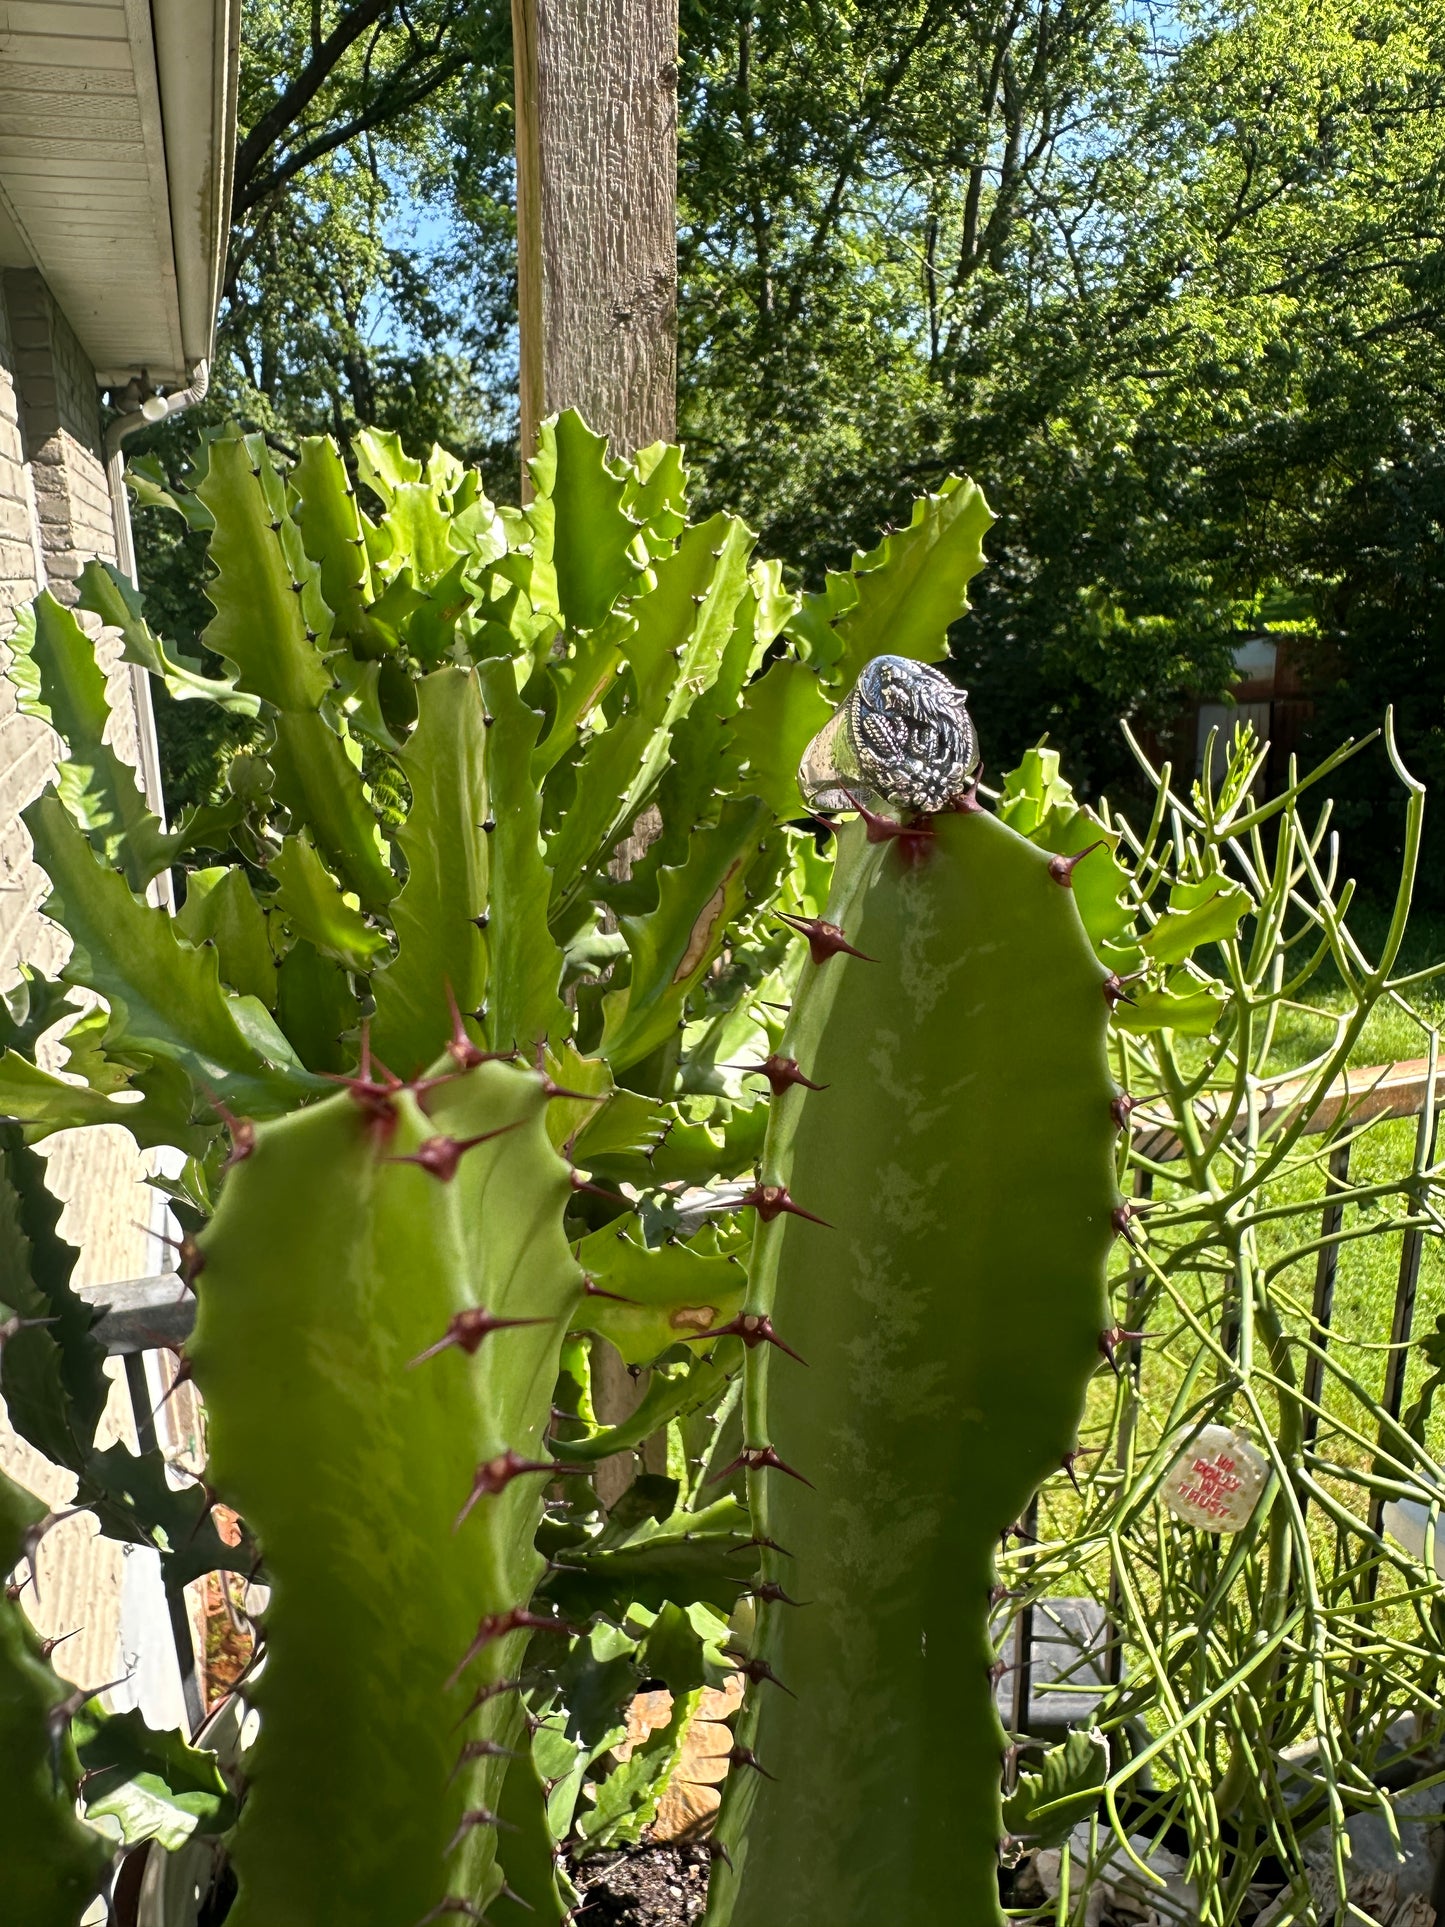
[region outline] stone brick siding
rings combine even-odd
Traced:
[[[73,583],[85,562],[95,555],[114,557],[114,537],[101,445],[98,393],[92,370],[42,277],[35,270],[10,270],[2,277],[19,392],[22,444],[32,472],[47,583],[64,601],[73,598]]]
[[[68,600],[84,561],[95,555],[114,558],[114,535],[101,451],[99,396],[92,369],[39,274],[10,270],[0,280],[0,638],[13,627],[13,611],[45,584]],[[28,1599],[29,1610],[44,1634],[80,1633],[55,1652],[56,1664],[68,1678],[90,1685],[117,1678],[137,1661],[123,1633],[145,1556],[98,1537],[93,1519],[86,1515],[67,1520],[47,1535],[42,1548],[40,1600]],[[135,1277],[161,1268],[161,1253],[141,1227],[151,1216],[152,1195],[143,1182],[146,1167],[128,1133],[117,1126],[47,1139],[48,1181],[65,1204],[60,1231],[80,1249],[76,1283]],[[0,676],[0,992],[15,984],[22,961],[54,976],[63,966],[69,942],[41,915],[46,879],[33,862],[19,812],[38,792],[53,769],[56,740],[44,725],[18,713],[13,688]],[[119,661],[118,637],[95,626],[97,654],[106,671],[113,718],[109,738],[118,753],[135,762],[136,720],[128,671]],[[58,1507],[74,1489],[74,1478],[48,1465],[11,1432],[0,1406],[0,1467]],[[119,1436],[136,1443],[128,1403],[119,1384],[102,1425],[102,1443]],[[116,1698],[134,1704],[134,1693],[124,1689]],[[0,670],[8,658],[0,640]]]

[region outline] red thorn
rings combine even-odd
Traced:
[[[467,1707],[454,1724],[454,1730],[493,1699],[521,1690],[522,1682],[519,1677],[495,1682],[484,1683],[477,1691]]]
[[[1091,1459],[1098,1450],[1098,1445],[1072,1445],[1060,1460],[1060,1470],[1066,1473],[1072,1488],[1083,1498],[1083,1492],[1073,1469],[1081,1459]]]
[[[221,1168],[223,1172],[251,1156],[255,1149],[256,1135],[254,1123],[233,1113],[215,1092],[204,1086],[210,1105],[230,1133],[232,1144],[231,1152]]]
[[[1156,1335],[1146,1331],[1131,1331],[1117,1324],[1099,1334],[1098,1347],[1117,1377],[1119,1375],[1116,1354],[1119,1347],[1127,1342],[1140,1342]]]
[[[512,1761],[520,1757],[517,1752],[492,1739],[484,1738],[464,1743],[459,1752],[457,1761],[448,1777],[448,1786],[465,1766],[480,1758],[504,1758]]]
[[[490,1645],[518,1630],[546,1631],[568,1637],[577,1637],[577,1629],[559,1618],[536,1614],[525,1608],[517,1607],[504,1612],[485,1615],[479,1620],[476,1634],[459,1664],[446,1683],[448,1689],[455,1685],[468,1665]]]
[[[445,991],[451,1022],[451,1033],[446,1048],[458,1070],[464,1072],[487,1060],[487,1053],[474,1044],[466,1032],[461,1012],[449,980],[445,984]]]
[[[475,1307],[455,1313],[443,1337],[409,1361],[408,1369],[412,1369],[452,1347],[457,1347],[469,1355],[474,1355],[486,1337],[497,1330],[540,1325],[552,1322],[543,1318],[520,1318],[498,1317],[483,1307]]]
[[[1141,979],[1145,973],[1141,970],[1123,978],[1116,972],[1110,972],[1103,981],[1102,991],[1106,1001],[1112,1009],[1121,1001],[1133,1004],[1137,1001],[1129,994],[1126,986]]]
[[[1090,854],[1095,850],[1106,847],[1106,839],[1100,838],[1085,848],[1071,855],[1053,855],[1048,862],[1048,871],[1054,881],[1063,887],[1072,888],[1074,870]]]
[[[571,1187],[574,1192],[586,1192],[630,1209],[629,1201],[619,1193],[597,1185],[582,1177],[580,1172],[574,1165],[570,1172]]]
[[[845,791],[851,805],[864,822],[867,841],[873,845],[896,841],[901,859],[907,867],[917,867],[928,855],[934,836],[934,826],[928,817],[901,821],[872,812],[854,794]]]
[[[725,1844],[714,1838],[710,1838],[704,1843],[710,1861],[722,1860],[731,1873],[735,1871],[730,1853]]]
[[[724,1557],[735,1557],[737,1553],[754,1549],[766,1549],[774,1551],[785,1557],[793,1557],[791,1551],[769,1537],[761,1536],[754,1536],[729,1549]]]
[[[1140,1101],[1125,1092],[1118,1092],[1110,1103],[1110,1114],[1117,1128],[1121,1130],[1127,1128],[1130,1116]]]
[[[730,1766],[748,1768],[773,1781],[777,1778],[763,1767],[753,1750],[739,1743],[732,1747],[727,1756]]]
[[[739,1469],[755,1470],[777,1469],[811,1488],[812,1482],[781,1459],[772,1445],[761,1447],[745,1447],[731,1464],[711,1476],[707,1483],[717,1483]]]
[[[704,1343],[726,1336],[737,1336],[751,1350],[763,1343],[770,1343],[804,1366],[808,1363],[799,1354],[778,1337],[767,1314],[743,1312],[724,1326],[713,1328],[706,1332],[685,1334],[682,1342]]]
[[[946,807],[950,813],[967,814],[988,814],[978,795],[978,790],[985,765],[980,761],[966,781],[962,789],[952,797]]]
[[[868,961],[877,960],[862,952],[849,943],[840,927],[822,919],[809,919],[787,913],[774,913],[783,921],[807,938],[813,962],[819,966],[840,952]]]
[[[461,1914],[474,1921],[484,1921],[484,1913],[476,1907],[475,1903],[460,1896],[448,1895],[416,1923],[416,1927],[427,1927],[444,1916]],[[451,1852],[450,1846],[446,1851]]]
[[[47,1638],[41,1641],[41,1655],[42,1659],[48,1660],[55,1649],[61,1644],[79,1635],[85,1628],[78,1627],[65,1634]]]
[[[637,1305],[642,1302],[602,1288],[588,1275],[584,1275],[583,1284],[585,1296],[598,1297],[629,1305]]]
[[[748,1594],[754,1597],[761,1603],[782,1603],[796,1608],[804,1603],[792,1598],[777,1581],[766,1581],[754,1587],[747,1589]]]
[[[1136,1214],[1134,1208],[1126,1201],[1121,1201],[1111,1212],[1110,1222],[1116,1234],[1123,1236],[1132,1247],[1138,1244],[1131,1227],[1132,1221]]]
[[[794,1215],[831,1229],[829,1222],[797,1205],[792,1199],[785,1185],[765,1184],[760,1182],[739,1200],[736,1209],[754,1207],[763,1223],[770,1223],[783,1213]]]
[[[141,1230],[177,1252],[179,1258],[178,1275],[187,1287],[192,1287],[195,1279],[205,1268],[205,1257],[201,1252],[195,1239],[188,1234],[178,1239],[147,1225],[137,1223],[137,1229]]]
[[[780,1680],[766,1661],[760,1658],[746,1656],[730,1648],[724,1648],[725,1653],[752,1684],[769,1683],[777,1686],[790,1697],[798,1697]]]
[[[769,1081],[775,1097],[791,1086],[799,1085],[814,1091],[824,1091],[830,1087],[815,1082],[801,1072],[796,1059],[773,1052],[760,1064],[755,1066],[727,1065],[722,1068],[737,1070],[747,1075],[762,1075]]]
[[[454,1521],[453,1532],[458,1530],[482,1498],[499,1494],[518,1476],[537,1473],[554,1474],[557,1469],[551,1461],[536,1461],[523,1458],[508,1446],[507,1451],[477,1465],[472,1487],[466,1502]]]
[[[509,1124],[461,1140],[446,1136],[437,1136],[425,1140],[415,1153],[392,1156],[387,1162],[416,1164],[444,1182],[449,1182],[454,1178],[463,1156],[472,1149],[519,1127],[521,1119]]]
[[[502,1819],[487,1807],[477,1807],[464,1812],[453,1836],[443,1853],[448,1856],[455,1851],[467,1834],[479,1826],[490,1826],[495,1829],[513,1832],[517,1830],[513,1824]]]

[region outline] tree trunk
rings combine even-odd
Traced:
[[[520,435],[524,469],[544,417],[572,406],[623,455],[675,435],[677,0],[512,0],[516,86]],[[648,1377],[633,1378],[610,1345],[598,1344],[593,1353],[593,1392],[598,1418],[615,1424],[635,1409]],[[598,1465],[598,1495],[609,1506],[632,1479],[637,1457],[628,1452]],[[666,1439],[650,1441],[642,1456],[647,1470],[665,1471]]]
[[[512,0],[516,70],[521,439],[524,460],[534,449],[539,422],[550,414],[572,406],[623,455],[675,434],[677,0]]]

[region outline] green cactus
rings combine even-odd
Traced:
[[[1042,1480],[1069,1462],[1106,1323],[1105,1262],[1118,1228],[1106,981],[1075,906],[1068,869],[977,808],[938,817],[880,849],[857,823],[843,835],[827,917],[806,930],[814,959],[794,1000],[765,1153],[747,1302],[737,1327],[749,1346],[743,1451],[754,1528],[764,1555],[754,1636],[741,1663],[752,1679],[719,1836],[709,1918],[718,1927],[997,1921],[1002,1729],[995,1711],[990,1611],[994,1553]],[[819,1089],[786,1079],[799,1066]]]
[[[261,1537],[275,1597],[267,1618],[267,1666],[254,1688],[262,1734],[247,1767],[251,1788],[233,1848],[241,1889],[234,1919],[285,1927],[328,1918],[416,1921],[451,1895],[482,1906],[496,1890],[494,1823],[507,1759],[523,1728],[513,1682],[534,1623],[562,1629],[553,1615],[530,1612],[543,1562],[531,1543],[551,1460],[544,1446],[559,1350],[582,1285],[562,1228],[570,1175],[546,1137],[544,1083],[534,1073],[496,1062],[474,1064],[421,1093],[355,1078],[344,1093],[257,1131],[203,1239],[204,1291],[191,1356],[210,1422],[209,1479]]]
[[[800,967],[773,912],[816,918],[833,867],[805,824],[794,769],[835,688],[891,635],[905,655],[938,660],[977,566],[987,511],[973,485],[952,481],[819,598],[792,597],[735,517],[689,523],[681,453],[661,446],[620,464],[574,414],[544,425],[526,509],[495,509],[475,473],[436,449],[423,465],[386,435],[359,437],[354,480],[334,443],[312,439],[284,472],[260,437],[226,431],[203,446],[185,491],[145,478],[138,493],[207,534],[215,679],[150,632],[131,586],[94,563],[79,598],[175,700],[216,704],[252,730],[219,795],[164,831],[109,751],[103,682],[77,616],[44,597],[16,655],[20,698],[66,739],[70,761],[24,817],[72,948],[59,984],[32,975],[0,1008],[1,1207],[25,1221],[0,1269],[0,1306],[34,1319],[8,1350],[2,1388],[27,1437],[74,1473],[103,1530],[156,1547],[171,1589],[216,1566],[258,1575],[272,1588],[253,1691],[262,1717],[235,1842],[239,1921],[407,1924],[440,1907],[521,1919],[502,1879],[545,1920],[562,1912],[549,1825],[594,1846],[636,1836],[675,1757],[691,1694],[723,1673],[719,1629],[754,1574],[743,1507],[705,1482],[736,1425],[746,1240],[734,1211],[761,1157],[771,1092],[750,1068],[774,1052]],[[160,1460],[93,1445],[103,1386],[90,1309],[73,1298],[32,1144],[56,1130],[101,1122],[185,1154],[180,1177],[162,1181],[186,1234],[179,1265],[201,1308],[186,1363],[205,1397],[211,1454],[205,1479],[173,1492]],[[609,1763],[618,1705],[653,1670],[677,1683],[675,1723],[633,1762]],[[604,1343],[653,1377],[634,1416],[600,1422],[591,1404],[592,1359]],[[583,1473],[660,1432],[669,1473],[640,1480],[604,1515]],[[241,1547],[224,1545],[209,1514],[218,1494],[243,1515]],[[654,807],[661,830],[625,870],[620,846]],[[143,895],[163,868],[180,880],[174,917]],[[62,1075],[36,1059],[45,1032],[65,1051]],[[475,1310],[532,1322],[484,1332]]]
[[[0,1801],[0,1855],[6,1917],[33,1927],[73,1927],[101,1885],[109,1854],[100,1838],[76,1817],[76,1803],[81,1770],[70,1731],[70,1719],[84,1701],[84,1693],[71,1693],[52,1671],[46,1653],[17,1600],[0,1591],[0,1763],[4,1769],[4,1797]],[[0,1473],[0,1573],[11,1574],[27,1554],[27,1539],[42,1525],[45,1508]]]

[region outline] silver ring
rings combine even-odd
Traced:
[[[889,655],[874,658],[864,666],[852,691],[808,745],[798,768],[798,784],[811,809],[835,812],[879,801],[904,809],[931,813],[943,808],[964,789],[977,760],[976,732],[966,706],[967,692],[957,689],[937,670],[906,658]]]

